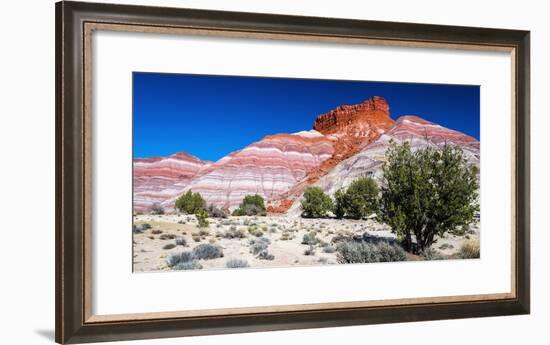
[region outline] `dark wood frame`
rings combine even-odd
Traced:
[[[215,334],[354,325],[521,314],[529,313],[530,304],[529,173],[529,32],[525,31],[321,18],[150,7],[71,2],[58,2],[56,8],[56,340],[60,343],[75,343]],[[188,315],[168,314],[144,314],[115,318],[97,318],[91,315],[89,262],[90,248],[90,138],[88,127],[89,95],[86,86],[90,81],[85,65],[88,24],[109,25],[122,31],[133,31],[136,27],[157,32],[185,30],[239,33],[267,38],[308,39],[419,46],[452,47],[459,49],[509,50],[516,65],[512,73],[513,80],[514,144],[513,189],[513,264],[512,294],[452,299],[409,300],[399,304],[344,304],[272,311],[244,310],[229,314]]]

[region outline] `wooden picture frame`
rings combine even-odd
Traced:
[[[529,314],[530,294],[529,231],[530,227],[529,164],[529,31],[336,19],[248,13],[72,2],[63,1],[56,4],[56,296],[56,341],[60,343],[75,343],[203,335],[415,321],[521,314]],[[388,302],[374,301],[281,306],[272,308],[241,308],[225,314],[215,310],[198,313],[179,312],[102,316],[92,315],[91,246],[91,134],[90,37],[93,31],[102,28],[118,31],[234,36],[273,39],[306,40],[420,47],[509,51],[514,62],[512,75],[513,81],[513,184],[512,227],[513,251],[512,294],[502,294],[409,299]]]

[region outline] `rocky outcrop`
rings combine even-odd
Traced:
[[[389,106],[384,98],[376,96],[372,98],[366,100],[362,103],[354,105],[346,105],[340,106],[324,114],[318,116],[314,123],[314,129],[324,134],[347,134],[351,132],[360,132],[363,128],[380,127],[382,130],[393,123],[390,117]]]

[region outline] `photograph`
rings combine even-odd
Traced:
[[[480,259],[480,85],[458,85],[391,82],[132,72],[133,116],[133,272],[147,272],[308,266],[416,261]]]

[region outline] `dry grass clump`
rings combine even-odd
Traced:
[[[480,245],[479,241],[475,240],[474,240],[466,242],[462,245],[458,253],[458,256],[463,259],[481,258],[480,257]]]

